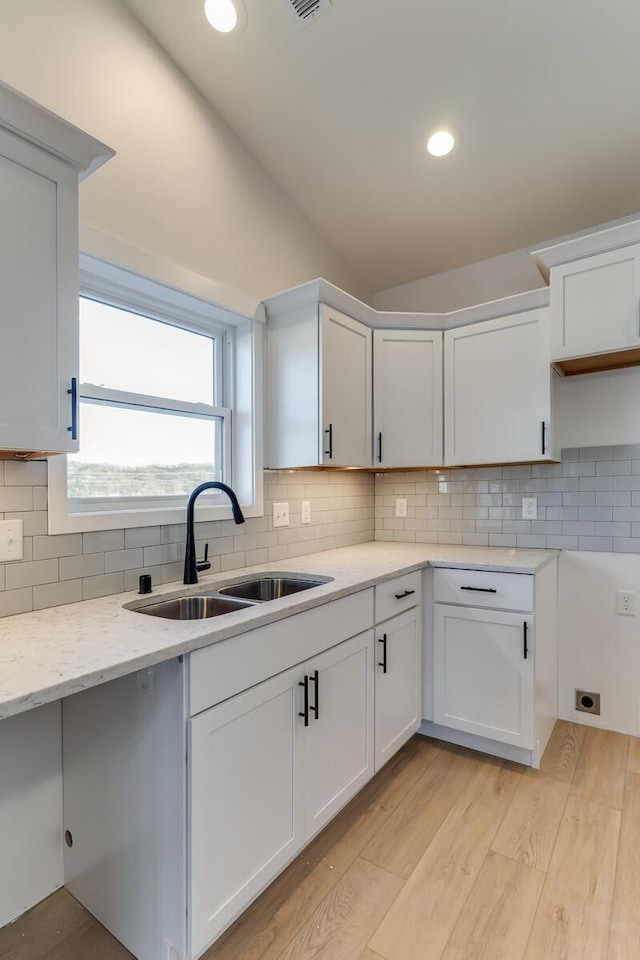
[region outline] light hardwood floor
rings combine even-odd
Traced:
[[[420,737],[413,738],[265,892],[204,956],[204,960],[640,960],[640,740],[558,721],[539,772]],[[0,960],[131,960],[131,956],[64,891],[59,891],[0,933]]]

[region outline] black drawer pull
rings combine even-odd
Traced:
[[[304,725],[306,728],[309,724],[309,690],[308,686],[309,682],[309,677],[305,674],[304,680],[300,681],[298,685],[304,688],[304,707],[303,711],[298,713],[299,716],[304,718]]]
[[[411,595],[415,594],[416,590],[405,590],[404,592],[397,594],[395,594],[395,599],[399,600]]]
[[[378,455],[377,460],[381,463],[383,458],[382,449],[382,433],[381,431],[378,435]]]
[[[523,624],[523,631],[524,651],[523,649],[524,655],[524,659],[528,659],[528,642],[527,644],[528,626],[526,620]]]
[[[496,594],[497,590],[493,588],[484,588],[469,586],[461,586],[460,589],[462,590],[478,592],[491,593]]]
[[[314,684],[315,700],[314,704],[309,706],[309,710],[313,712],[316,720],[319,720],[319,671],[316,669],[310,679],[313,684]]]
[[[330,423],[328,427],[324,431],[325,434],[328,434],[328,449],[324,450],[324,454],[331,460],[333,456],[333,444],[332,423]]]
[[[383,673],[386,674],[387,672],[387,634],[385,633],[382,638],[378,638],[378,643],[382,643],[383,645],[382,661],[377,663],[379,667],[380,665],[383,669]]]

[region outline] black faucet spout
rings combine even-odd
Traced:
[[[194,489],[188,500],[186,521],[187,529],[185,551],[184,576],[183,580],[184,584],[194,584],[198,582],[195,545],[194,526],[194,509],[196,500],[201,493],[208,489],[219,489],[227,495],[231,503],[235,524],[242,524],[245,520],[236,495],[232,488],[222,482],[210,481],[201,484]]]

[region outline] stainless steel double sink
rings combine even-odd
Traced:
[[[328,577],[312,579],[304,576],[299,577],[291,575],[265,575],[239,581],[220,588],[214,591],[182,595],[134,607],[127,605],[135,612],[147,615],[177,620],[197,620],[215,617],[314,588],[329,582],[333,579]]]

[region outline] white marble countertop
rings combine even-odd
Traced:
[[[140,597],[134,592],[80,602],[0,619],[0,720],[7,717],[172,658],[373,585],[391,577],[430,565],[532,574],[559,554],[554,550],[498,548],[373,542],[309,555],[276,564],[265,564],[213,576],[200,575],[200,584],[186,588],[177,582],[154,589],[153,598],[159,600],[178,595],[212,590],[255,573],[305,573],[331,577],[332,581],[314,589],[206,620],[178,621],[140,615],[122,606],[133,601],[147,602],[151,597]]]

